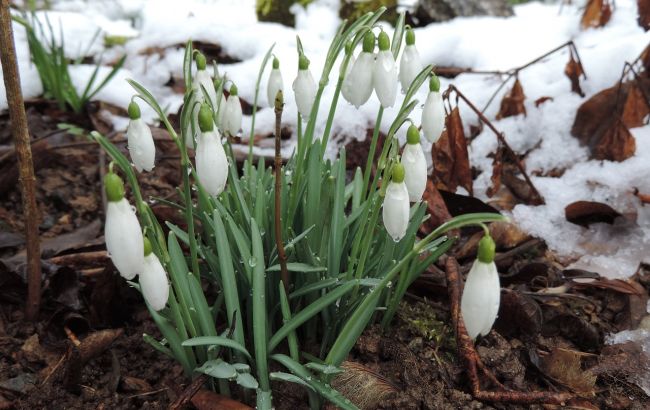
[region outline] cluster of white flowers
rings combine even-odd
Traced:
[[[125,279],[132,280],[138,275],[141,291],[148,304],[156,311],[163,309],[167,303],[169,292],[169,287],[166,274],[158,258],[151,250],[151,246],[147,238],[143,236],[139,222],[134,210],[124,196],[124,187],[122,179],[110,170],[104,181],[108,202],[106,213],[105,234],[105,240],[108,253],[116,268]]]

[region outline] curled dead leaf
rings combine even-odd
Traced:
[[[596,159],[618,161],[622,161],[633,156],[636,150],[636,143],[634,138],[625,124],[619,119],[615,119],[609,127],[605,131],[600,141],[593,149],[593,157]]]
[[[585,8],[581,21],[581,25],[582,29],[601,27],[605,25],[610,20],[612,12],[611,4],[609,0],[589,0]]]
[[[650,28],[650,2],[646,0],[637,0],[638,8],[638,17],[637,21],[639,25],[647,32]]]
[[[539,98],[534,102],[536,107],[540,107],[543,104],[549,101],[553,102],[551,101],[555,100],[551,97],[547,96],[544,96]],[[566,69],[565,72],[566,74]]]
[[[458,107],[456,107],[447,116],[445,121],[446,128],[442,135],[432,148],[432,156],[434,167],[433,175],[437,188],[449,191],[454,192],[458,186],[463,186],[471,195],[473,192],[473,181],[467,149],[467,144],[464,132],[463,126]]]
[[[574,53],[570,48],[570,58],[565,68],[565,75],[570,79],[572,92],[576,93],[582,97],[586,96],[585,95],[580,86],[580,78],[581,76],[585,77],[584,69],[580,61],[577,61],[574,57]]]
[[[428,179],[425,191],[423,195],[423,201],[425,201],[427,205],[427,212],[430,217],[425,223],[421,225],[420,230],[422,234],[427,235],[443,223],[452,218],[446,205],[440,193],[433,183],[431,179]]]
[[[526,111],[524,103],[525,95],[519,79],[517,78],[514,83],[512,88],[509,92],[505,94],[501,102],[501,106],[496,118],[500,119],[521,114],[526,115]]]
[[[581,226],[586,227],[593,223],[604,223],[613,224],[615,219],[621,216],[621,214],[606,204],[592,201],[576,201],[565,207],[565,218],[570,222]]]

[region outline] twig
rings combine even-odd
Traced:
[[[178,410],[184,408],[194,395],[198,392],[208,379],[208,376],[204,374],[201,374],[196,377],[188,387],[183,390],[183,391],[177,398],[169,407],[168,410]]]
[[[526,404],[541,403],[562,404],[573,396],[568,393],[561,393],[534,391],[530,392],[511,391],[501,384],[487,367],[483,364],[465,327],[460,310],[460,288],[461,288],[458,262],[452,257],[448,257],[445,263],[450,307],[460,357],[465,363],[471,386],[472,395],[477,399],[483,401]],[[494,384],[501,390],[497,391],[485,391],[481,390],[478,372],[479,370]]]
[[[288,294],[290,288],[289,275],[287,268],[287,258],[282,239],[281,210],[281,169],[282,165],[281,150],[281,120],[283,109],[283,96],[281,89],[276,96],[275,101],[275,115],[276,119],[275,126],[275,193],[275,237],[281,269],[281,279]]]
[[[9,0],[1,0],[0,9],[0,62],[2,66],[11,123],[11,128],[15,144],[19,167],[19,178],[22,191],[22,201],[25,223],[28,293],[25,315],[28,320],[32,321],[37,319],[40,307],[41,297],[41,279],[40,248],[38,227],[39,219],[35,193],[35,179],[28,127],[22,94],[16,56],[13,34]]]
[[[503,146],[507,153],[511,158],[529,186],[533,194],[532,203],[536,205],[540,205],[545,203],[544,199],[539,193],[527,174],[517,155],[508,144],[503,134],[499,131],[496,128],[486,116],[463,94],[453,85],[449,85],[449,88],[444,92],[443,97],[449,99],[449,96],[452,91],[467,104],[470,109],[476,113],[480,120],[490,128],[496,136],[498,140]]]

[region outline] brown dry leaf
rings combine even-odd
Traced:
[[[604,223],[613,224],[615,219],[621,216],[621,214],[606,204],[592,201],[576,201],[565,207],[565,218],[570,222],[581,226],[586,227],[593,223]]]
[[[446,128],[441,137],[432,148],[432,157],[434,165],[434,169],[433,176],[436,182],[436,186],[441,189],[454,192],[458,186],[463,186],[471,195],[473,192],[473,182],[467,149],[467,143],[464,132],[463,126],[458,107],[455,107],[452,111],[446,118]]]
[[[427,211],[430,217],[420,228],[420,232],[427,235],[443,223],[452,218],[440,193],[433,183],[431,179],[428,179],[425,191],[423,195],[423,199],[427,204]]]
[[[200,389],[191,399],[191,403],[199,410],[252,410],[252,408],[242,403],[216,393],[205,389]]]
[[[539,98],[534,102],[536,107],[540,107],[543,104],[549,101],[553,101],[555,100],[551,97],[547,96],[544,96]],[[565,72],[566,74],[566,69]]]
[[[500,141],[493,160],[492,172],[491,179],[491,185],[486,192],[487,196],[491,198],[498,192],[501,187],[501,178],[503,171],[503,154],[504,149]]]
[[[633,128],[645,125],[645,120],[650,112],[650,106],[647,98],[638,81],[632,81],[630,84],[625,97],[625,101],[621,115],[623,123],[629,128]]]
[[[541,358],[541,365],[542,369],[546,375],[576,392],[593,394],[597,376],[589,371],[583,371],[581,368],[581,359],[584,353],[566,349],[556,348],[547,356]]]
[[[503,97],[499,111],[496,118],[499,119],[522,114],[526,115],[526,111],[524,103],[525,97],[522,86],[518,79],[516,79],[511,90]]]
[[[605,278],[591,279],[577,279],[572,280],[572,289],[580,290],[594,287],[597,288],[611,290],[620,293],[630,295],[637,295],[642,296],[646,294],[644,288],[637,282],[633,280],[609,279]]]
[[[566,66],[564,72],[566,76],[570,79],[572,92],[576,93],[582,97],[586,96],[585,95],[580,86],[580,77],[585,75],[584,70],[581,63],[574,58],[573,51],[570,50],[570,58]]]
[[[581,28],[586,29],[592,27],[602,27],[610,20],[612,12],[611,5],[609,0],[589,0],[585,8],[581,21]]]
[[[646,0],[637,0],[638,8],[638,17],[637,21],[639,25],[647,32],[650,28],[650,1]]]
[[[642,193],[637,189],[635,187],[634,194],[643,204],[650,204],[650,194],[646,194]]]
[[[629,130],[620,119],[615,119],[611,125],[607,128],[599,142],[593,149],[593,157],[596,159],[618,161],[623,161],[635,154],[636,146],[636,142]]]

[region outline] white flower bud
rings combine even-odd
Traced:
[[[419,134],[418,139],[415,143],[408,142],[403,150],[401,161],[405,170],[405,177],[404,181],[409,195],[410,202],[416,202],[420,201],[426,188],[427,178],[427,164],[425,156],[419,140]],[[416,133],[418,128],[412,126]]]
[[[281,72],[279,68],[279,62],[276,57],[273,62],[273,67],[269,76],[267,87],[267,93],[268,103],[270,107],[275,107],[275,100],[276,96],[279,91],[284,91],[284,87],[283,78]]]
[[[466,328],[469,336],[474,339],[479,335],[487,335],[495,321],[498,313],[500,301],[500,287],[499,278],[496,266],[494,262],[485,263],[477,259],[472,266],[468,274],[464,288],[461,303],[461,311]]]
[[[217,95],[213,81],[212,77],[210,75],[207,70],[203,69],[204,70],[197,70],[193,82],[193,87],[199,95],[204,96],[203,88],[205,89],[208,96],[210,100],[210,104],[214,107],[216,107],[217,101]]]
[[[141,170],[150,171],[154,168],[155,158],[155,147],[153,137],[149,127],[141,117],[136,119],[131,119],[127,128],[126,134],[128,143],[128,149],[132,160],[138,172],[143,172]]]
[[[425,102],[422,112],[421,124],[424,135],[430,142],[435,143],[440,137],[445,125],[445,111],[441,93],[439,91],[440,84],[438,79],[434,74],[430,81],[430,91]]]
[[[383,108],[393,107],[396,99],[398,80],[397,69],[393,55],[390,50],[383,50],[378,53],[373,69],[372,79],[375,92]]]
[[[237,93],[237,89],[234,84],[231,88],[231,92],[226,102],[224,110],[222,129],[232,136],[236,136],[241,128],[242,120],[242,110],[240,100]]]
[[[404,50],[401,58],[400,65],[399,80],[400,80],[402,92],[406,92],[417,75],[424,69],[417,49],[415,45],[407,45]]]
[[[218,131],[212,130],[207,132],[201,132],[198,139],[195,157],[196,165],[196,170],[200,183],[210,195],[215,196],[219,195],[223,190],[227,181],[228,171],[228,161]]]
[[[192,107],[187,123],[184,134],[184,139],[186,147],[190,149],[194,149],[194,144],[196,137],[200,132],[198,122],[198,116],[200,105],[205,100],[202,93],[194,93],[193,98],[189,100],[186,104]]]
[[[357,108],[366,103],[372,94],[373,88],[373,68],[375,57],[373,53],[367,52],[361,52],[352,66],[350,72],[346,77],[342,88],[346,91],[343,94],[346,99]]]
[[[409,195],[404,180],[404,167],[398,163],[393,168],[392,178],[387,187],[384,199],[382,213],[384,225],[388,233],[395,242],[400,241],[404,236],[408,227],[410,206],[409,208]]]
[[[224,124],[225,120],[225,111],[226,113],[227,100],[223,92],[221,95],[220,103],[218,107],[217,118],[218,124],[218,128],[222,133],[225,132]]]
[[[144,263],[142,271],[139,276],[139,282],[142,294],[147,303],[156,311],[162,310],[165,306],[167,302],[169,294],[169,286],[166,273],[161,263],[155,254],[151,251],[144,259]]]
[[[105,229],[104,233],[107,251],[113,263],[123,277],[128,280],[133,279],[137,274],[141,272],[144,264],[143,245],[143,237],[140,225],[134,210],[125,198],[121,198],[120,200],[116,201],[109,200],[107,205]]]
[[[309,69],[309,62],[305,56],[300,56],[299,61],[299,68],[297,76],[292,85],[295,96],[296,105],[299,112],[302,116],[305,119],[309,118],[314,101],[317,90],[317,86]]]
[[[343,84],[341,88],[341,93],[346,101],[350,102],[351,100],[351,93],[354,90],[346,86],[348,77],[356,60],[354,56],[355,55],[351,55],[346,68],[344,75],[344,80]],[[343,67],[341,67],[342,71]]]

